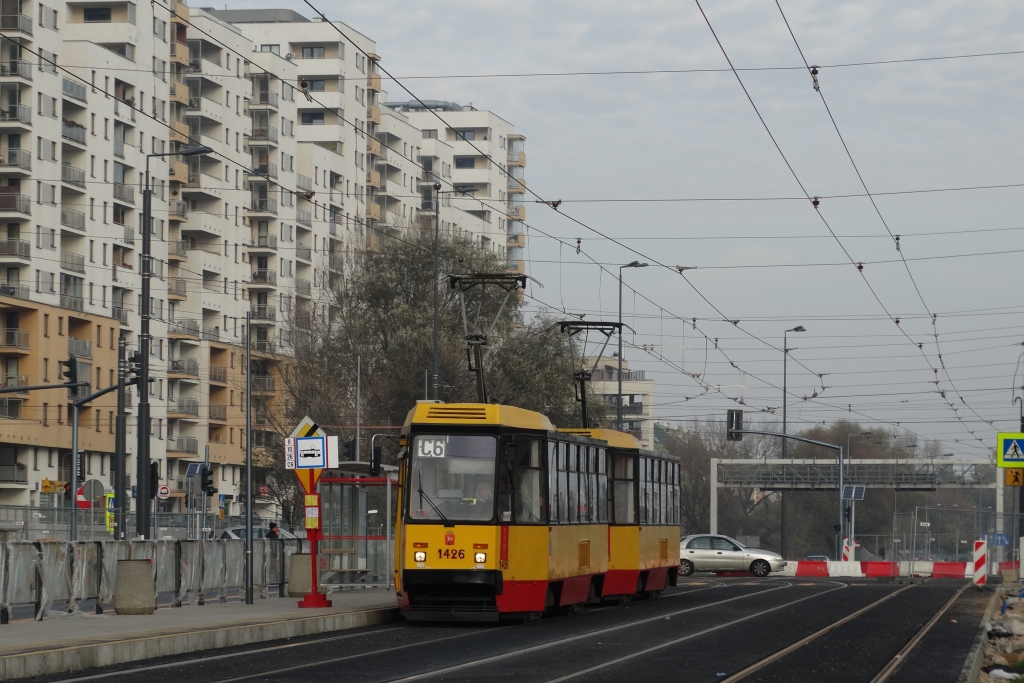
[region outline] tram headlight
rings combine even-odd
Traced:
[[[481,564],[486,562],[486,553],[479,552],[475,554],[475,563]]]
[[[414,553],[414,561],[419,562],[426,562],[426,552],[422,551],[418,551]]]

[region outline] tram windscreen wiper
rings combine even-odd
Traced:
[[[444,523],[448,521],[447,517],[443,514],[437,506],[423,490],[422,483],[422,470],[418,471],[419,479],[419,486],[418,491],[420,498],[420,508],[421,510],[424,499]]]

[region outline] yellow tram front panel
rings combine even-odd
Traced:
[[[498,569],[498,555],[500,551],[500,533],[498,527],[477,525],[457,525],[451,528],[440,525],[413,524],[405,526],[405,541],[402,555],[403,567],[407,569]]]

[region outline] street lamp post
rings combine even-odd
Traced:
[[[787,367],[788,351],[787,336],[789,332],[802,332],[806,331],[802,324],[784,332],[784,375],[783,398],[783,420],[782,431],[783,435],[782,444],[782,458],[785,459],[787,454],[787,440],[785,436],[787,432],[787,400],[788,396],[787,379]],[[788,544],[787,511],[787,493],[784,488],[781,495],[780,551],[784,558],[787,556]]]
[[[622,380],[623,362],[622,321],[622,272],[624,268],[640,268],[647,267],[648,263],[640,263],[638,260],[619,267],[619,292],[618,321],[619,325],[618,336],[618,368],[617,415],[616,429],[622,432],[623,424],[622,398],[623,394]],[[583,425],[584,429],[590,425]]]
[[[434,211],[435,215],[434,272],[433,313],[433,333],[431,399],[439,401],[439,282],[439,212],[441,184],[436,182],[433,186],[435,193]]]
[[[143,197],[143,227],[141,265],[141,300],[139,346],[140,359],[138,375],[139,398],[138,413],[138,443],[136,469],[137,492],[136,497],[136,533],[142,538],[146,538],[150,530],[150,501],[149,480],[150,458],[150,406],[148,397],[149,361],[151,344],[150,325],[151,312],[150,299],[152,270],[151,239],[152,224],[151,189],[149,164],[151,157],[163,157],[175,155],[192,156],[213,152],[212,148],[205,146],[185,147],[176,153],[170,152],[146,154]]]

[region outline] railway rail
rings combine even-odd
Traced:
[[[48,680],[89,681],[178,681],[186,671],[193,683],[225,683],[237,681],[294,681],[343,680],[370,683],[503,679],[541,683],[569,681],[611,681],[643,677],[647,683],[660,681],[795,682],[825,680],[873,683],[909,683],[905,661],[930,658],[937,649],[963,664],[970,642],[936,640],[935,633],[948,627],[951,615],[962,621],[972,640],[990,594],[980,594],[963,581],[941,580],[905,585],[853,580],[747,579],[697,579],[666,590],[660,599],[638,600],[624,605],[588,607],[582,614],[565,614],[530,623],[513,622],[496,625],[426,624],[396,624],[350,633],[318,636],[106,670],[89,671],[72,677],[52,677]],[[948,666],[950,675],[928,673],[930,683],[955,682],[960,671]]]

